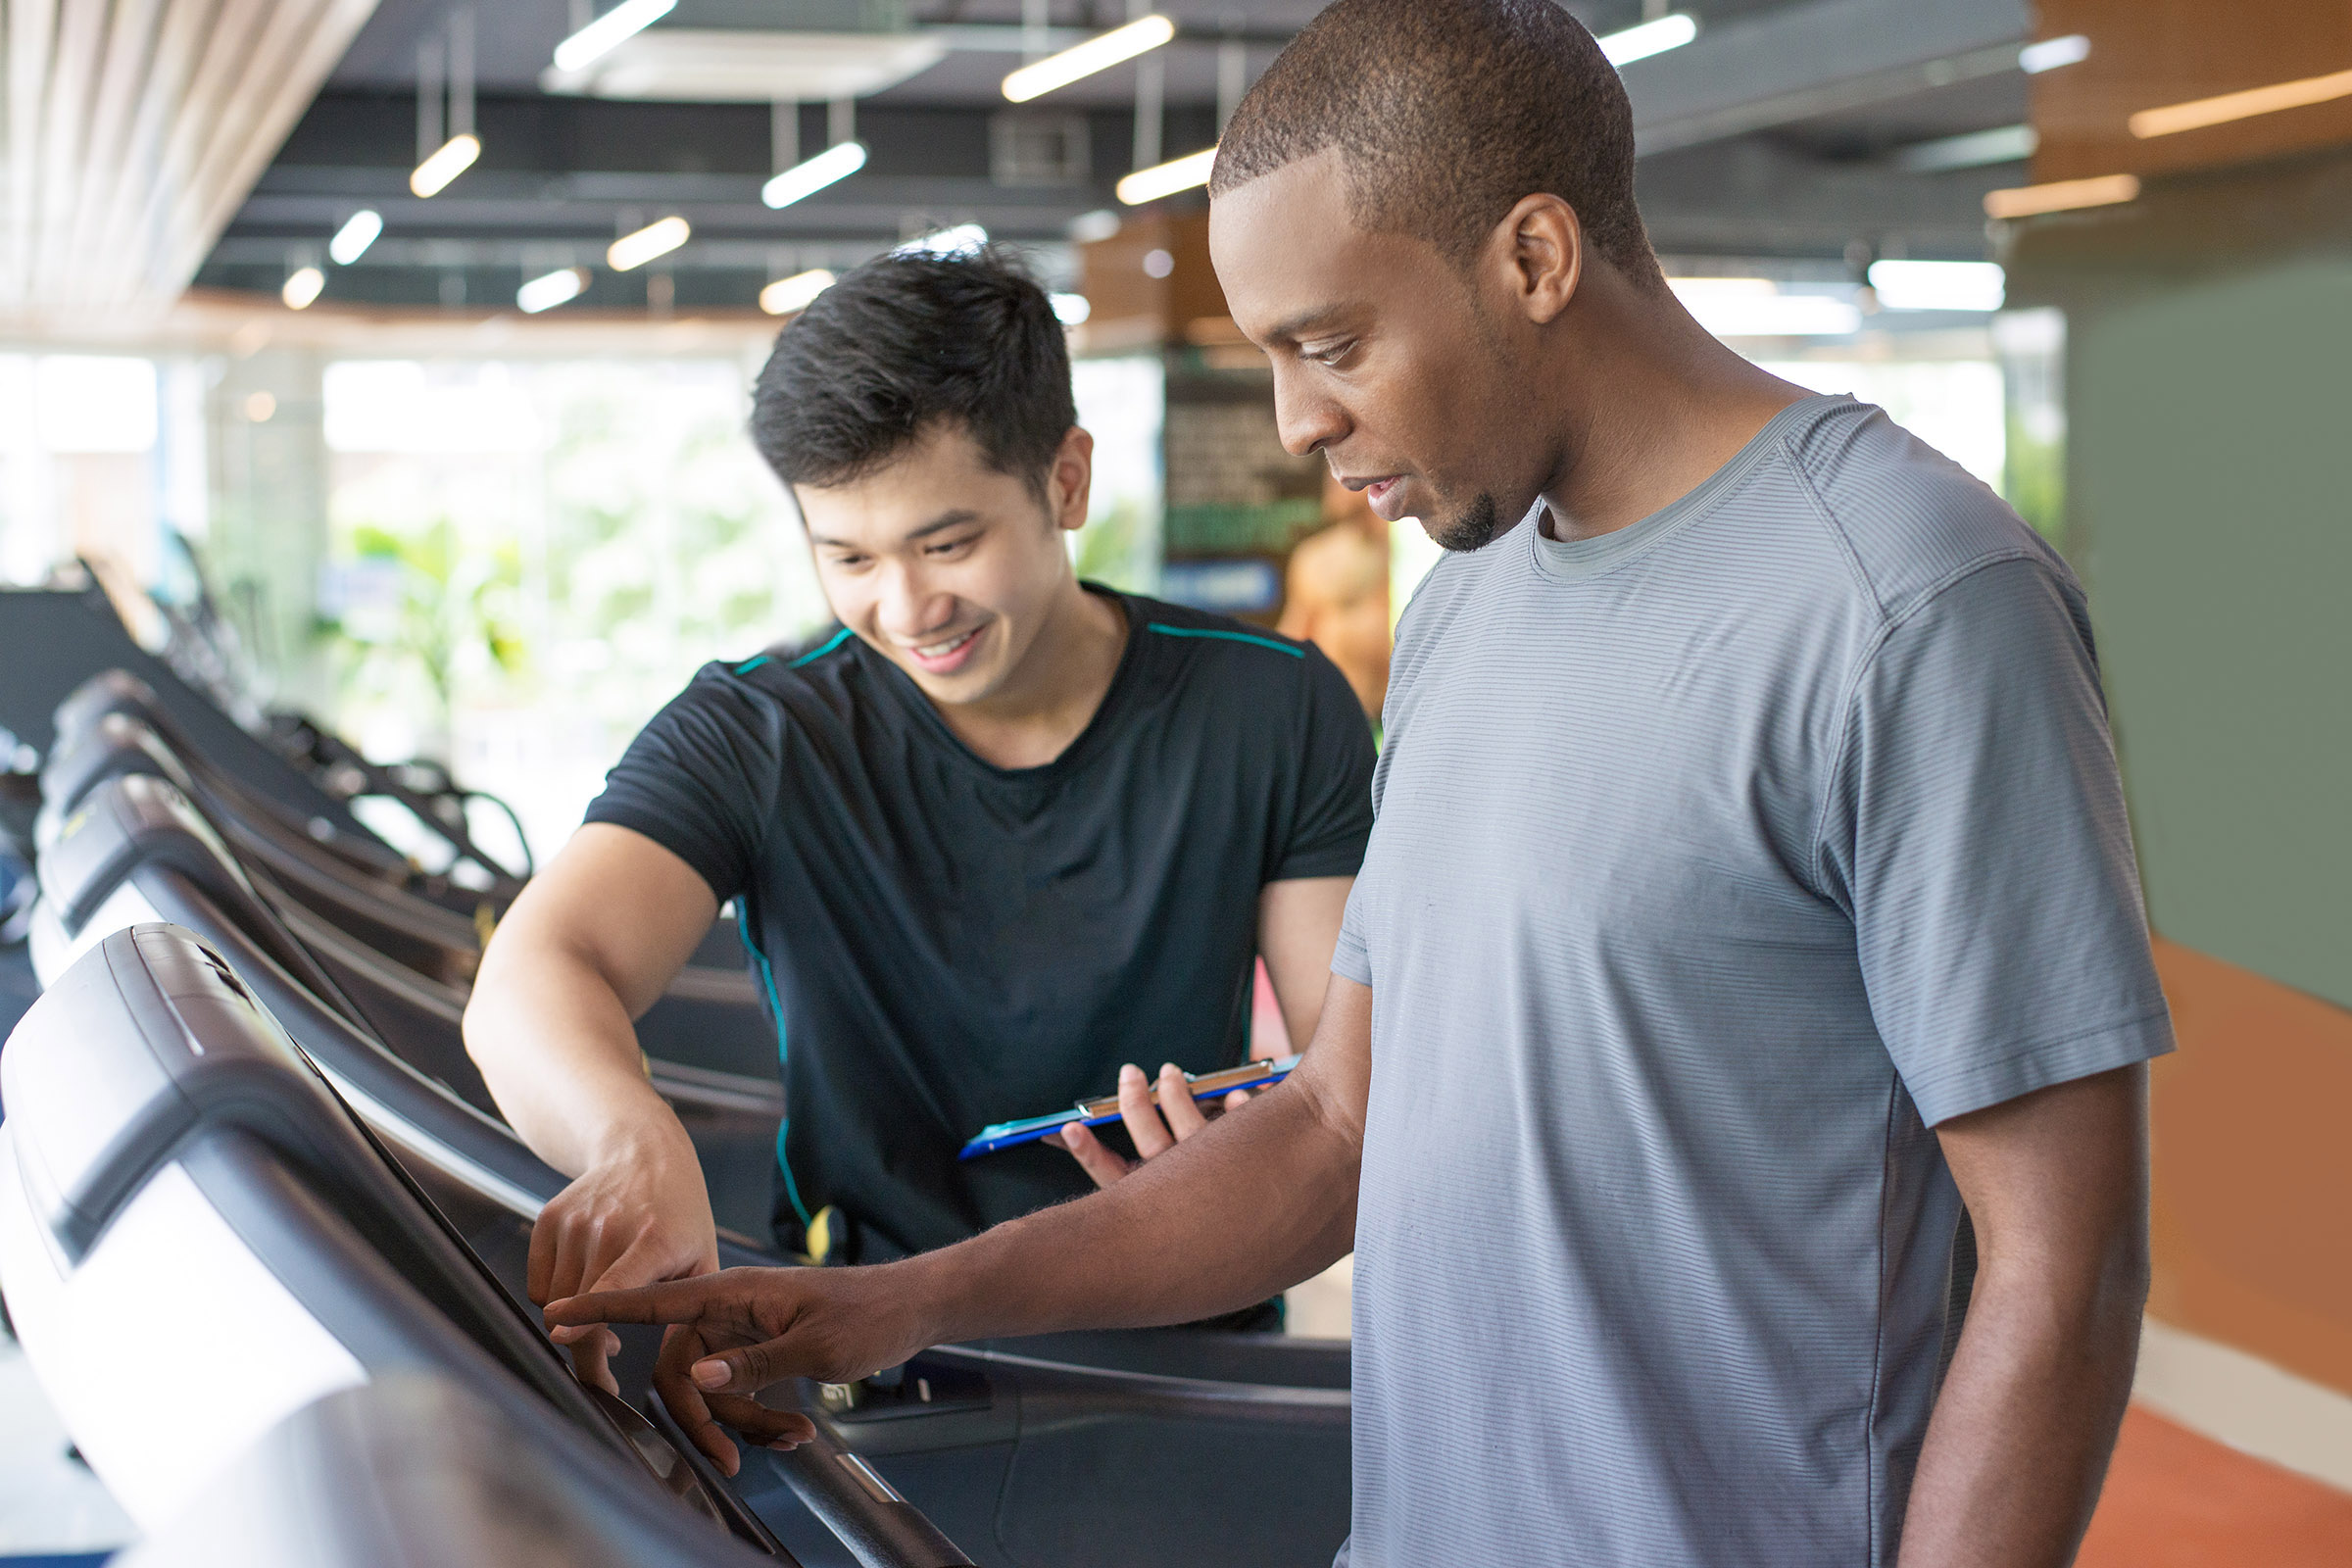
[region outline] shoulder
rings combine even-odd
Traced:
[[[712,662],[704,665],[655,719],[655,725],[716,726],[736,733],[768,739],[842,708],[848,700],[848,684],[857,678],[858,644],[847,628],[833,626],[811,636],[778,644],[748,658]]]
[[[1290,714],[1343,695],[1351,712],[1354,701],[1344,676],[1318,647],[1232,617],[1136,595],[1125,595],[1133,636],[1139,640],[1139,655],[1155,676],[1152,684],[1165,690],[1180,689],[1239,713]]]
[[[1896,623],[1953,584],[2001,562],[2027,562],[2053,580],[2067,598],[2080,599],[2080,589],[2062,558],[1985,484],[1871,405],[1845,400],[1826,403],[1782,437],[1781,452],[1833,534],[1870,610],[1882,624]]]

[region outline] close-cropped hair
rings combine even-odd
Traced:
[[[1664,286],[1634,198],[1635,146],[1630,103],[1618,74],[1588,30],[1550,0],[1335,0],[1290,43],[1238,106],[1218,149],[1209,189],[1213,198],[1304,158],[1335,148],[1343,154],[1352,218],[1366,231],[1411,233],[1465,268],[1514,204],[1533,193],[1558,196],[1576,212],[1588,245],[1640,287]]]
[[[1029,482],[1042,495],[1053,459],[1076,417],[1064,331],[1046,294],[1011,256],[992,248],[965,255],[890,254],[849,270],[784,328],[756,385],[751,426],[756,447],[786,484],[834,487],[869,476],[938,427],[959,428],[973,439],[992,467]]]

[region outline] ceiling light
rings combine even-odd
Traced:
[[[383,222],[379,214],[370,209],[362,209],[345,221],[328,242],[329,258],[338,266],[347,266],[357,261],[382,232]]]
[[[627,271],[677,249],[687,241],[692,231],[685,218],[672,215],[617,239],[608,248],[608,264],[617,271]]]
[[[762,311],[773,316],[789,315],[804,309],[835,281],[835,274],[828,270],[814,269],[769,282],[759,294],[759,303]]]
[[[307,308],[317,300],[323,290],[324,278],[321,270],[315,266],[305,266],[289,274],[281,287],[281,298],[288,308],[299,311]]]
[[[1168,43],[1175,36],[1175,24],[1164,16],[1150,15],[1009,73],[1001,83],[1004,96],[1013,103],[1026,102]]]
[[[786,207],[858,172],[867,161],[867,150],[861,142],[844,141],[819,154],[774,175],[761,188],[761,200],[771,210]]]
[[[2000,309],[2005,299],[2005,270],[1997,264],[1984,262],[1884,260],[1871,264],[1867,277],[1881,304],[1888,309],[1990,312]]]
[[[1596,41],[1611,65],[1620,68],[1632,62],[1669,51],[1690,44],[1697,34],[1697,20],[1686,14],[1672,14],[1599,37]]]
[[[579,71],[674,9],[677,0],[623,0],[620,4],[563,40],[554,51],[553,62],[558,71]]]
[[[2140,181],[2132,174],[2114,174],[1989,191],[1983,201],[1986,216],[1995,219],[2016,219],[2049,213],[2132,202],[2140,194]]]
[[[1082,324],[1091,318],[1091,303],[1085,295],[1077,293],[1055,293],[1050,296],[1051,305],[1057,319],[1065,325],[1073,326]]]
[[[2028,74],[2034,74],[2079,63],[2087,58],[2091,51],[2090,40],[2083,34],[2076,33],[2039,41],[2024,46],[2019,53],[2019,68]]]
[[[538,314],[574,299],[583,292],[589,281],[588,269],[570,266],[531,279],[520,286],[515,296],[517,308],[526,314]]]
[[[2131,116],[2128,124],[2132,135],[2143,139],[2162,136],[2352,96],[2352,70],[2141,111]]]
[[[1115,192],[1119,201],[1128,206],[1139,205],[1204,184],[1208,181],[1216,151],[1213,146],[1196,153],[1130,173],[1116,183]]]
[[[1739,277],[1669,278],[1670,287],[1699,324],[1718,337],[1809,336],[1841,335],[1859,330],[1860,310],[1848,301],[1824,294],[1785,294],[1771,279]]]
[[[965,223],[936,231],[906,242],[894,248],[890,254],[898,256],[924,255],[951,257],[969,255],[977,252],[989,243],[988,231],[978,223]]]
[[[452,137],[414,170],[410,182],[413,193],[419,198],[430,198],[444,189],[479,157],[481,145],[477,137],[470,133],[462,133]]]
[[[1917,142],[1897,149],[1890,159],[1894,167],[1908,172],[1926,173],[1977,168],[2030,159],[2038,148],[2038,134],[2032,125],[2022,123]]]

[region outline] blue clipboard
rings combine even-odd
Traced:
[[[958,1160],[967,1160],[1007,1148],[1034,1142],[1073,1122],[1096,1127],[1120,1120],[1115,1095],[1081,1102],[1072,1108],[1035,1117],[999,1123],[985,1128],[962,1148]],[[1186,1074],[1195,1101],[1218,1100],[1234,1091],[1260,1089],[1282,1081],[1298,1065],[1301,1056],[1295,1054],[1275,1060],[1253,1060],[1236,1067],[1198,1075]],[[1158,1087],[1154,1079],[1151,1095],[1156,1104]]]

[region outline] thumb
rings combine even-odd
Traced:
[[[792,1365],[783,1340],[772,1340],[709,1355],[695,1361],[689,1371],[695,1386],[708,1393],[751,1394],[794,1375],[799,1369]]]

